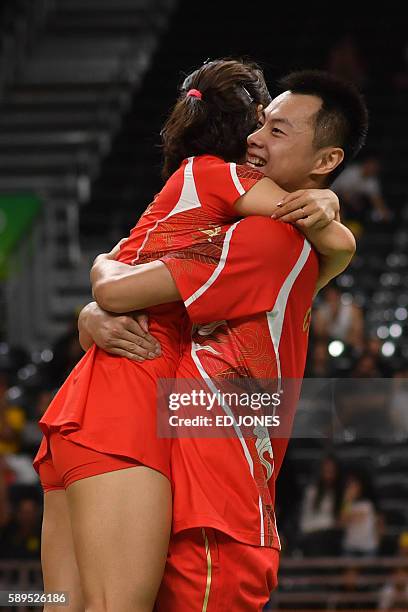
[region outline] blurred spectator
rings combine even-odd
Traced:
[[[384,201],[380,179],[381,163],[377,155],[373,152],[367,152],[359,157],[359,161],[348,166],[338,177],[333,183],[332,188],[336,193],[340,199],[342,212],[345,218],[356,220],[363,222],[368,220],[379,221],[388,221],[391,217],[391,212]]]
[[[382,352],[382,348],[383,342],[376,336],[371,336],[366,340],[366,344],[364,349],[364,353],[370,355],[374,357],[376,361],[376,369],[380,371],[381,377],[388,378],[392,377],[393,373],[393,370],[389,362],[384,357]]]
[[[408,531],[403,531],[400,535],[398,542],[398,554],[399,556],[407,559],[407,566],[408,564]]]
[[[344,528],[344,535],[342,545],[343,553],[347,555],[354,555],[358,556],[373,555],[377,553],[379,546],[379,530],[378,519],[374,502],[374,498],[368,478],[356,472],[349,475],[346,482],[341,513],[341,523]]]
[[[334,555],[339,552],[339,538],[338,521],[341,507],[343,492],[343,482],[341,466],[334,456],[328,455],[323,459],[319,468],[319,474],[316,482],[306,487],[300,516],[301,548],[306,556]]]
[[[339,340],[352,347],[359,352],[362,350],[364,343],[364,322],[362,310],[358,305],[348,300],[343,300],[341,292],[335,285],[329,285],[322,293],[322,298],[314,313],[312,320],[313,332],[316,338],[322,340]]]
[[[328,349],[327,341],[322,339],[317,339],[311,346],[309,355],[306,364],[305,377],[326,378],[333,376],[333,369]]]
[[[359,568],[353,567],[349,567],[344,570],[342,577],[342,584],[340,588],[340,592],[343,596],[347,596],[347,599],[343,602],[335,603],[335,610],[359,610],[363,608],[369,608],[371,598],[368,593],[367,604],[364,604],[359,597],[360,594],[368,591],[367,587],[364,583]],[[353,602],[353,595],[357,596]]]
[[[298,510],[298,502],[301,491],[298,480],[298,472],[295,464],[291,459],[289,450],[282,465],[276,485],[276,516],[279,529],[282,547],[285,553],[291,552],[296,545]]]
[[[20,443],[21,431],[24,426],[25,420],[25,412],[21,407],[10,403],[7,398],[8,384],[8,377],[4,372],[0,372],[0,454],[17,453],[20,449]]]
[[[358,47],[355,40],[351,34],[346,34],[335,43],[329,52],[327,67],[328,71],[340,77],[353,82],[359,87],[363,87],[366,81],[366,64]]]
[[[48,364],[44,366],[44,372],[45,380],[48,384],[50,389],[58,389],[84,354],[79,342],[77,323],[79,313],[76,313],[72,318],[69,324],[68,329],[55,343],[52,348],[53,358]]]
[[[3,457],[0,455],[0,534],[3,528],[9,520],[10,509],[8,493],[7,480],[6,476],[7,468]]]
[[[358,359],[355,363],[352,369],[351,373],[351,377],[356,378],[381,378],[382,376],[381,368],[378,362],[378,358],[371,353],[365,352]]]
[[[53,393],[47,389],[40,389],[34,399],[29,415],[30,417],[25,424],[22,434],[22,444],[24,451],[33,455],[35,454],[41,441],[42,436],[42,432],[38,425],[38,422],[41,418],[48,407],[53,397]]]
[[[0,539],[0,556],[4,558],[12,559],[35,559],[39,558],[40,552],[41,530],[41,510],[40,505],[36,499],[30,497],[19,500],[16,511],[12,519],[4,529],[3,533]]]
[[[408,566],[395,569],[389,581],[380,592],[378,606],[379,610],[408,610]]]
[[[395,373],[392,388],[391,411],[391,417],[395,434],[398,439],[408,438],[408,366],[403,369]]]
[[[394,85],[400,90],[404,90],[408,89],[408,40],[403,46],[401,50],[401,63],[399,68],[394,76]]]
[[[350,373],[349,378],[336,379],[335,386],[336,415],[340,426],[351,431],[355,439],[377,439],[394,438],[394,433],[391,416],[390,405],[391,383],[389,379],[381,377],[382,373],[376,358],[370,354],[364,353],[357,361]]]

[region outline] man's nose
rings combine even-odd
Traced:
[[[257,130],[249,135],[247,138],[247,145],[250,147],[257,148],[261,148],[264,146],[263,143],[263,126]]]

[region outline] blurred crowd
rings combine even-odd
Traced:
[[[368,469],[355,461],[344,464],[332,452],[323,455],[315,474],[311,476],[306,486],[301,487],[298,474],[291,459],[285,463],[278,484],[278,519],[284,552],[296,557],[347,557],[346,569],[340,570],[340,593],[349,596],[344,609],[361,609],[365,607],[359,597],[364,593],[368,594],[368,601],[372,600],[372,586],[358,560],[378,558],[395,558],[396,566],[388,572],[388,578],[377,593],[378,609],[385,610],[408,609],[408,523],[403,519],[398,529],[387,530],[387,514],[382,507],[384,500],[374,485],[373,480]],[[335,609],[343,609],[343,604],[334,600],[329,604]],[[351,603],[353,594],[357,595],[355,603]],[[374,572],[381,571],[380,563]]]
[[[42,494],[37,475],[32,466],[32,459],[38,448],[42,434],[38,426],[38,421],[47,408],[55,392],[82,356],[83,352],[78,341],[77,318],[75,315],[66,333],[52,347],[31,356],[21,348],[13,348],[4,343],[0,343],[0,559],[39,559],[42,509]]]

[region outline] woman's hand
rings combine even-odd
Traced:
[[[127,358],[135,361],[142,362],[147,359],[153,359],[161,355],[160,343],[148,332],[148,319],[146,314],[139,312],[119,315],[106,312],[94,302],[89,304],[81,311],[78,323],[80,332],[92,338],[96,345],[109,353]]]
[[[272,215],[273,218],[287,223],[292,223],[300,229],[308,228],[321,229],[328,225],[331,221],[340,219],[339,214],[340,207],[337,195],[332,191],[328,189],[307,189],[296,191],[287,195],[278,206],[278,210]]]

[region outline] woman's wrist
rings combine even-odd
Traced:
[[[93,345],[94,341],[90,332],[89,327],[89,315],[97,306],[96,302],[91,302],[84,307],[81,311],[78,318],[78,322],[79,340],[82,348],[85,352]]]

